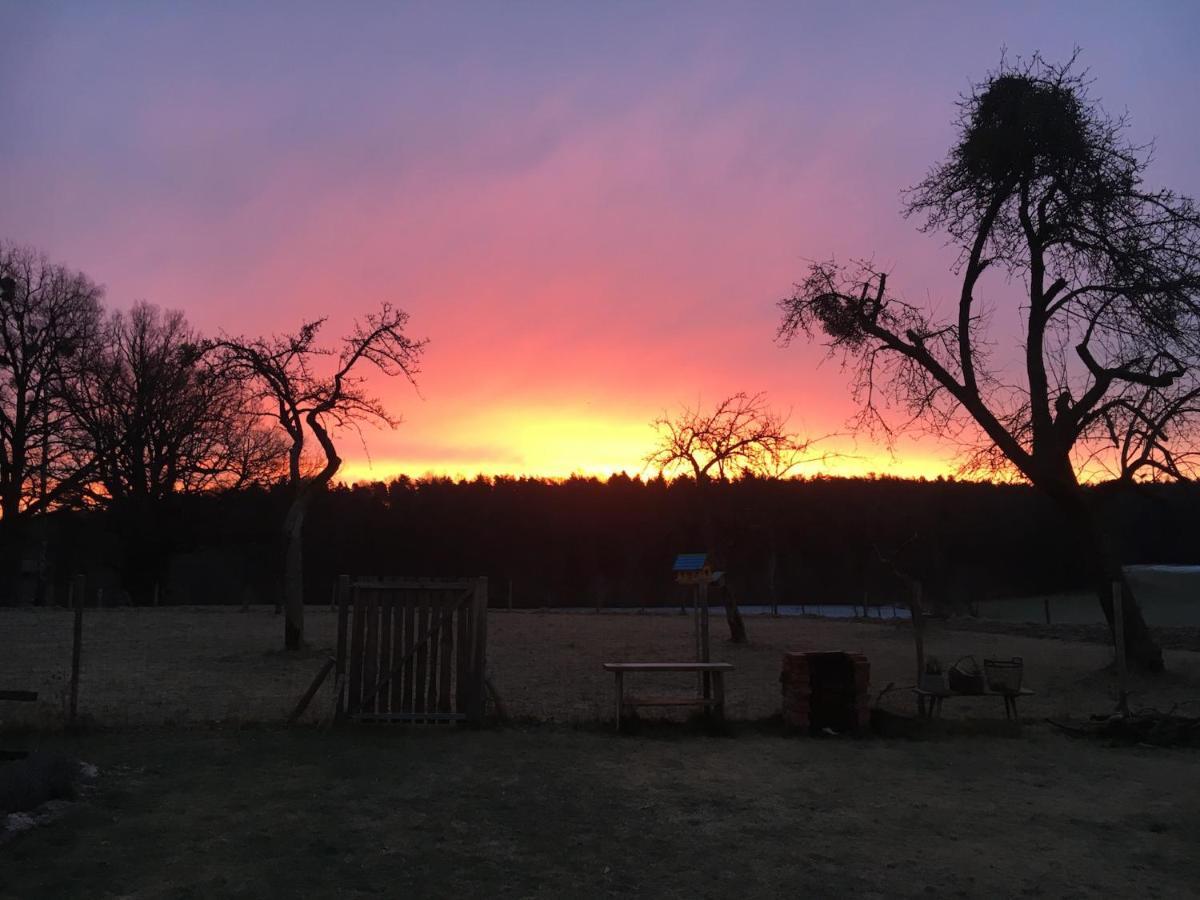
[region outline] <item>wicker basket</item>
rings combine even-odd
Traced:
[[[1019,692],[1021,688],[1023,675],[1023,660],[1020,656],[1009,659],[984,659],[984,672],[988,689],[997,693],[1015,694]]]

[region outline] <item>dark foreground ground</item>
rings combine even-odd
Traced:
[[[1200,753],[1106,746],[1027,727],[1022,738],[964,737],[925,742],[789,738],[748,727],[730,737],[703,736],[681,728],[649,729],[635,736],[545,726],[526,730],[386,730],[335,732],[269,729],[97,735],[42,744],[98,764],[102,776],[94,793],[71,814],[0,847],[0,896],[16,898],[299,897],[828,897],[1195,896],[1200,877]]]

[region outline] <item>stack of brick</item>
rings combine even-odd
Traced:
[[[854,675],[854,711],[858,728],[867,728],[870,724],[870,697],[869,693],[870,675],[870,666],[868,658],[860,653],[845,654],[852,660]]]
[[[782,686],[782,711],[783,721],[786,726],[807,728],[809,724],[811,693],[808,663],[808,654],[801,652],[788,652],[783,655],[782,672],[780,678]]]
[[[782,715],[785,726],[799,728],[832,728],[836,730],[867,728],[870,718],[869,693],[870,666],[867,657],[859,653],[829,652],[789,652],[784,654],[780,679],[782,688]]]

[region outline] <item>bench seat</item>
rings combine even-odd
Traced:
[[[616,727],[620,731],[622,711],[625,707],[635,708],[641,706],[697,706],[705,708],[720,720],[724,715],[724,673],[735,669],[731,663],[721,662],[635,662],[605,662],[602,668],[615,674],[616,700]],[[704,674],[705,692],[710,684],[713,695],[679,696],[628,696],[624,694],[623,677],[626,672],[694,672]]]

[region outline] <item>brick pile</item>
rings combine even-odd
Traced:
[[[781,677],[783,722],[787,726],[797,728],[832,728],[836,730],[855,730],[869,726],[869,660],[863,654],[839,652],[806,652],[794,651],[783,654]]]

